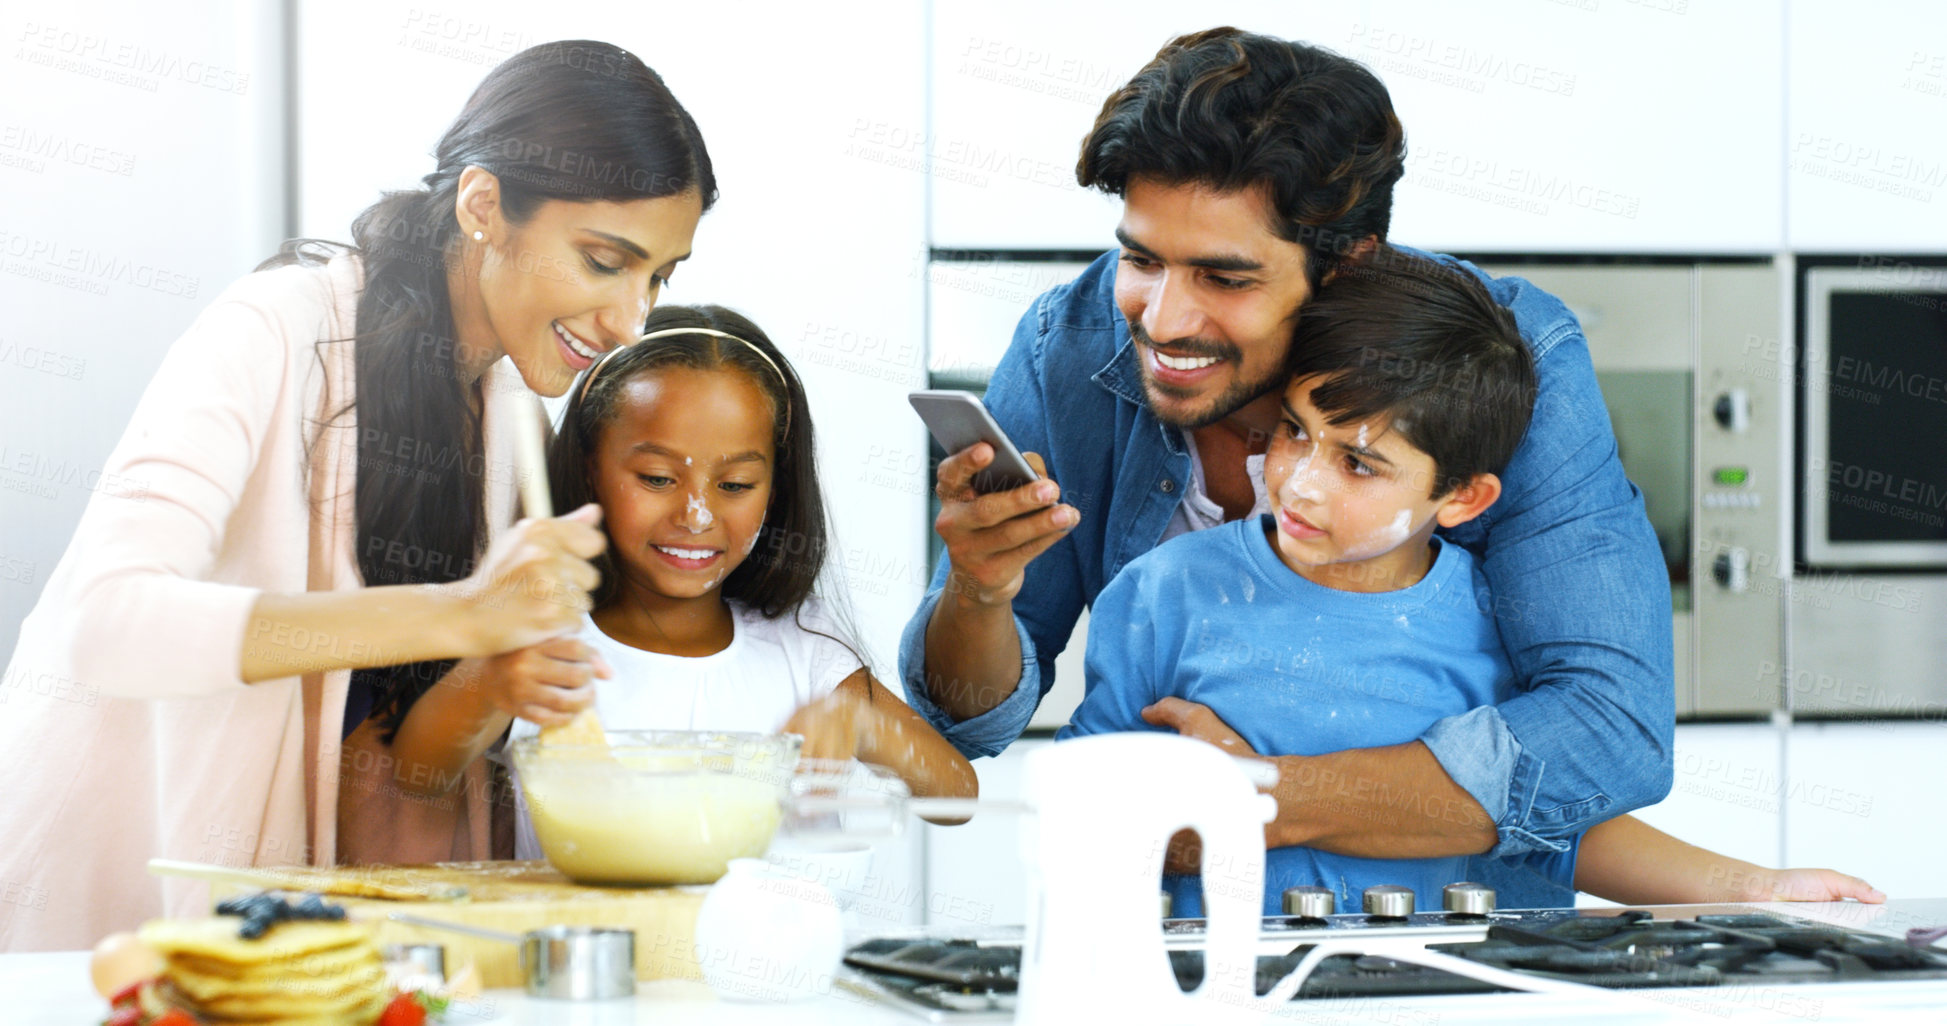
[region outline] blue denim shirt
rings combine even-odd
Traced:
[[[1474,797],[1499,826],[1493,857],[1568,850],[1570,839],[1596,823],[1660,800],[1671,788],[1674,703],[1671,603],[1667,572],[1639,492],[1625,476],[1579,323],[1561,302],[1518,277],[1494,279],[1451,257],[1436,257],[1481,275],[1493,297],[1509,309],[1534,354],[1540,388],[1528,432],[1503,476],[1504,494],[1482,517],[1440,534],[1476,555],[1493,592],[1497,624],[1518,684],[1514,698],[1437,721],[1421,738],[1454,781]],[[1190,460],[1181,431],[1158,422],[1145,403],[1136,351],[1112,296],[1118,253],[1111,250],[1070,283],[1046,292],[1024,316],[989,386],[985,404],[1019,448],[1040,453],[1081,522],[1031,564],[1013,607],[1024,657],[1020,685],[1004,702],[981,716],[956,722],[928,698],[924,682],[924,636],[949,570],[944,561],[902,637],[900,665],[910,703],[968,756],[995,755],[1018,737],[1053,681],[1053,665],[1082,610],[1127,563],[1157,545],[1189,481]]]

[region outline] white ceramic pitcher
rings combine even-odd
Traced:
[[[1164,733],[1128,733],[1077,738],[1036,751],[1025,760],[1025,797],[1037,814],[1023,818],[1022,847],[1028,878],[1028,904],[1016,1022],[1022,1026],[1071,1026],[1078,1023],[1201,1023],[1256,1018],[1275,1009],[1254,994],[1256,946],[1260,928],[1265,854],[1263,827],[1275,814],[1275,801],[1259,792],[1241,762],[1204,742]],[[1181,991],[1167,961],[1156,900],[1167,842],[1176,830],[1195,828],[1202,838],[1204,903],[1208,922],[1205,979],[1195,991]]]

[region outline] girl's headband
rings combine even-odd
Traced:
[[[697,334],[736,341],[746,346],[763,360],[777,374],[783,387],[785,410],[783,437],[788,437],[791,417],[789,386],[790,380],[772,358],[755,344],[739,336],[708,327],[672,327],[642,335],[636,340],[636,344],[662,337],[683,334]],[[595,379],[610,360],[631,346],[618,346],[606,353],[592,366],[583,382],[577,402],[585,402],[587,392]]]

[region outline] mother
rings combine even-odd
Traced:
[[[350,249],[293,245],[222,295],[169,351],[102,474],[125,487],[96,493],[22,633],[7,679],[49,680],[62,686],[17,688],[0,723],[0,771],[12,791],[0,812],[0,881],[22,900],[0,904],[0,950],[76,948],[160,913],[192,913],[198,887],[153,882],[143,867],[152,855],[242,865],[488,858],[495,851],[489,770],[476,763],[452,799],[408,799],[387,747],[405,709],[435,683],[470,687],[462,659],[495,655],[563,633],[579,620],[602,541],[593,510],[515,525],[507,404],[560,393],[603,350],[630,343],[717,191],[698,127],[653,71],[620,47],[575,40],[522,51],[489,74],[441,140],[423,189],[388,194],[356,219]],[[586,659],[565,661],[564,687],[492,697],[531,719],[560,719],[589,700]]]

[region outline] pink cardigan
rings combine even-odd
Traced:
[[[222,294],[170,349],[107,463],[72,539],[22,630],[0,701],[0,950],[78,949],[157,916],[207,914],[207,885],[149,876],[144,863],[155,856],[237,866],[490,858],[495,854],[485,761],[469,768],[465,789],[444,802],[413,798],[391,786],[390,765],[369,724],[340,745],[349,670],[243,684],[238,655],[257,595],[359,587],[354,551],[355,410],[318,434],[322,413],[351,401],[354,363],[350,338],[361,279],[357,260],[342,255],[323,268],[288,267],[249,275]],[[505,360],[484,381],[487,524],[510,524],[515,506],[510,441],[494,429],[500,412],[526,386]]]

